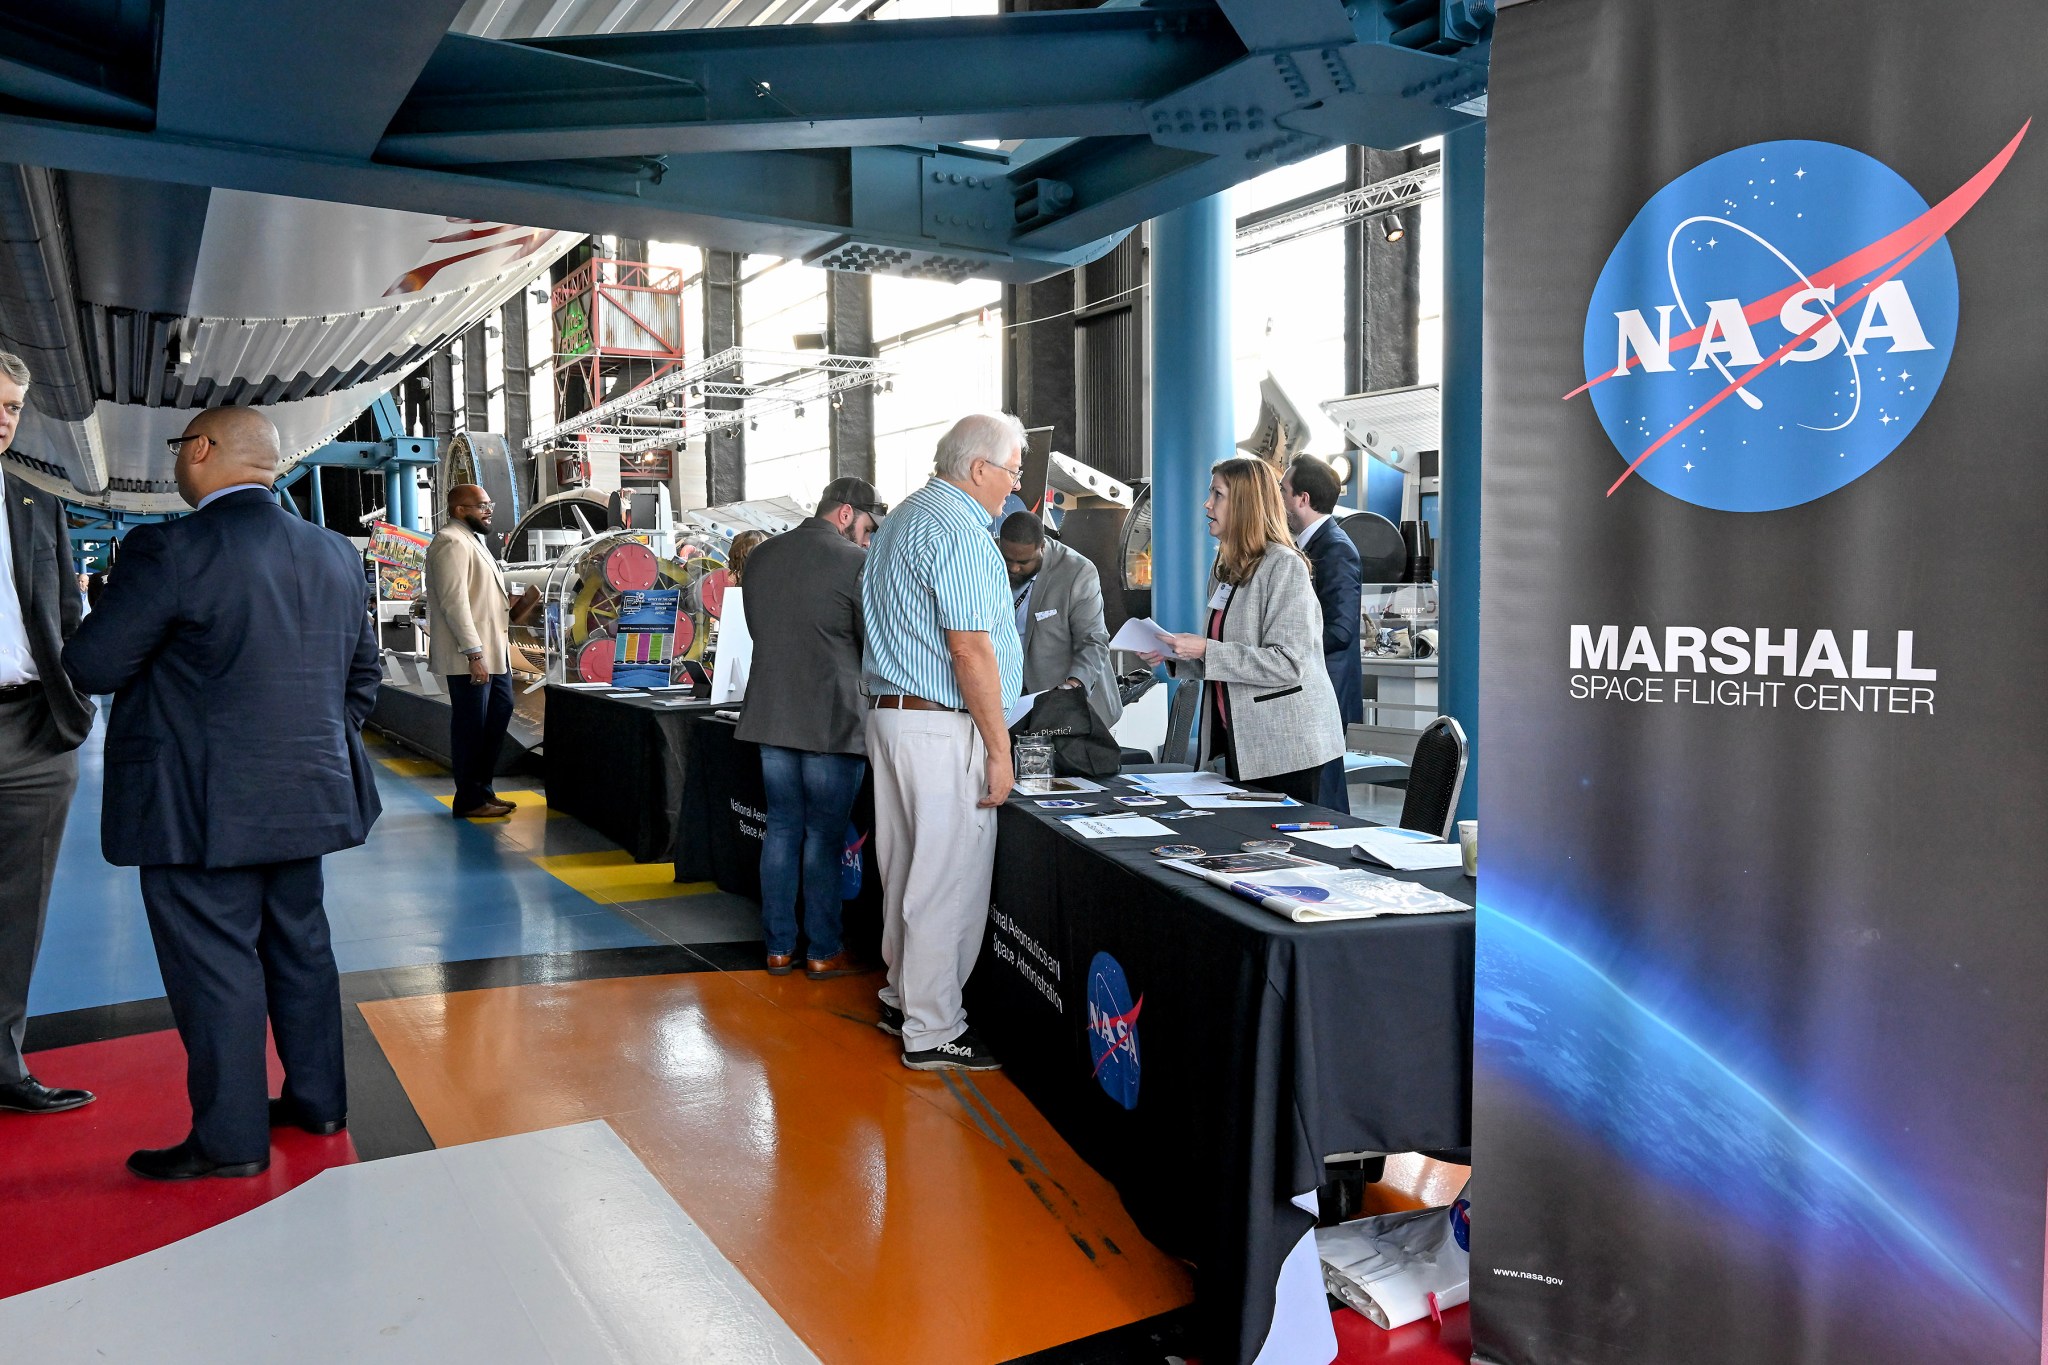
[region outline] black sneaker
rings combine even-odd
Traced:
[[[958,1069],[973,1071],[991,1071],[1001,1069],[1001,1064],[969,1029],[952,1041],[919,1051],[904,1051],[901,1061],[906,1068],[923,1071]]]
[[[876,1026],[885,1033],[898,1038],[903,1037],[904,1015],[901,1009],[883,1002],[879,1004],[880,1016]]]

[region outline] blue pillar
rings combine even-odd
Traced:
[[[397,524],[408,530],[419,530],[417,471],[414,466],[401,464],[399,468],[400,516]]]
[[[1216,195],[1153,220],[1150,253],[1152,300],[1151,462],[1153,617],[1166,629],[1187,633],[1201,630],[1206,579],[1213,552],[1202,510],[1212,465],[1234,454],[1230,281],[1234,254],[1234,221],[1226,195]]]
[[[1483,123],[1445,137],[1443,155],[1444,287],[1438,574],[1440,597],[1440,710],[1458,720],[1472,746],[1472,758],[1458,810],[1459,819],[1476,819],[1480,767],[1479,702],[1482,353],[1486,128]]]
[[[384,520],[392,525],[405,526],[409,524],[403,519],[406,496],[403,485],[409,474],[408,468],[394,461],[384,466],[385,495],[386,508]]]
[[[325,527],[325,514],[323,494],[322,467],[316,464],[308,466],[307,477],[309,481],[310,519],[313,523]]]

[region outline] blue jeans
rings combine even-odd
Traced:
[[[866,762],[860,755],[817,753],[764,745],[760,748],[767,809],[760,878],[766,953],[793,956],[798,946],[797,895],[801,881],[804,905],[803,927],[809,959],[824,959],[841,951],[841,864],[849,818],[862,781]]]

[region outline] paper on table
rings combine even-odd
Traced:
[[[1219,794],[1198,794],[1181,797],[1190,808],[1211,810],[1260,809],[1281,806],[1298,806],[1303,804],[1278,793],[1244,792],[1235,796]],[[1254,796],[1260,799],[1241,799]]]
[[[1077,777],[1018,778],[1014,786],[1018,794],[1026,796],[1066,796],[1089,792],[1101,792],[1106,789],[1089,779]]]
[[[1220,795],[1241,790],[1219,774],[1211,772],[1190,772],[1129,774],[1129,780],[1151,794],[1167,796]]]
[[[1149,617],[1128,618],[1108,644],[1111,649],[1139,652],[1167,653],[1169,635]]]
[[[1042,692],[1035,692],[1019,696],[1007,709],[1005,719],[1005,728],[1011,728],[1018,724],[1029,712]]]
[[[555,685],[570,689],[581,690],[609,690],[610,685],[602,682],[572,681],[566,681]]]
[[[1070,817],[1064,821],[1067,828],[1087,839],[1150,837],[1170,836],[1173,832],[1170,828],[1146,817],[1127,815],[1106,815],[1085,817]]]
[[[1363,829],[1329,832],[1355,836],[1346,842],[1356,850],[1354,856],[1363,856],[1395,870],[1414,871],[1457,867],[1462,865],[1462,850],[1458,844],[1443,841],[1423,832],[1393,827],[1371,827]],[[1332,843],[1331,847],[1344,846]]]
[[[1319,865],[1243,875],[1207,871],[1189,862],[1175,860],[1160,864],[1190,873],[1300,924],[1393,915],[1458,912],[1469,908],[1454,899],[1417,885],[1354,869],[1341,869]]]

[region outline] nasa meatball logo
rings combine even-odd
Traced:
[[[1729,512],[1763,512],[1801,505],[1848,486],[1899,448],[1927,413],[1950,366],[1957,340],[1959,287],[1947,234],[1995,183],[2027,134],[2024,126],[1990,163],[1933,207],[1895,171],[1869,155],[1834,143],[1794,140],[1755,144],[1717,156],[1671,181],[1645,204],[1613,250],[1591,295],[1584,333],[1585,384],[1565,398],[1588,396],[1624,464],[1609,497],[1637,477],[1686,502]]]
[[[1121,965],[1108,953],[1097,952],[1088,968],[1088,1024],[1094,1075],[1106,1094],[1128,1111],[1136,1105],[1140,1083],[1140,1058],[1137,1027],[1143,996],[1134,1002]]]

